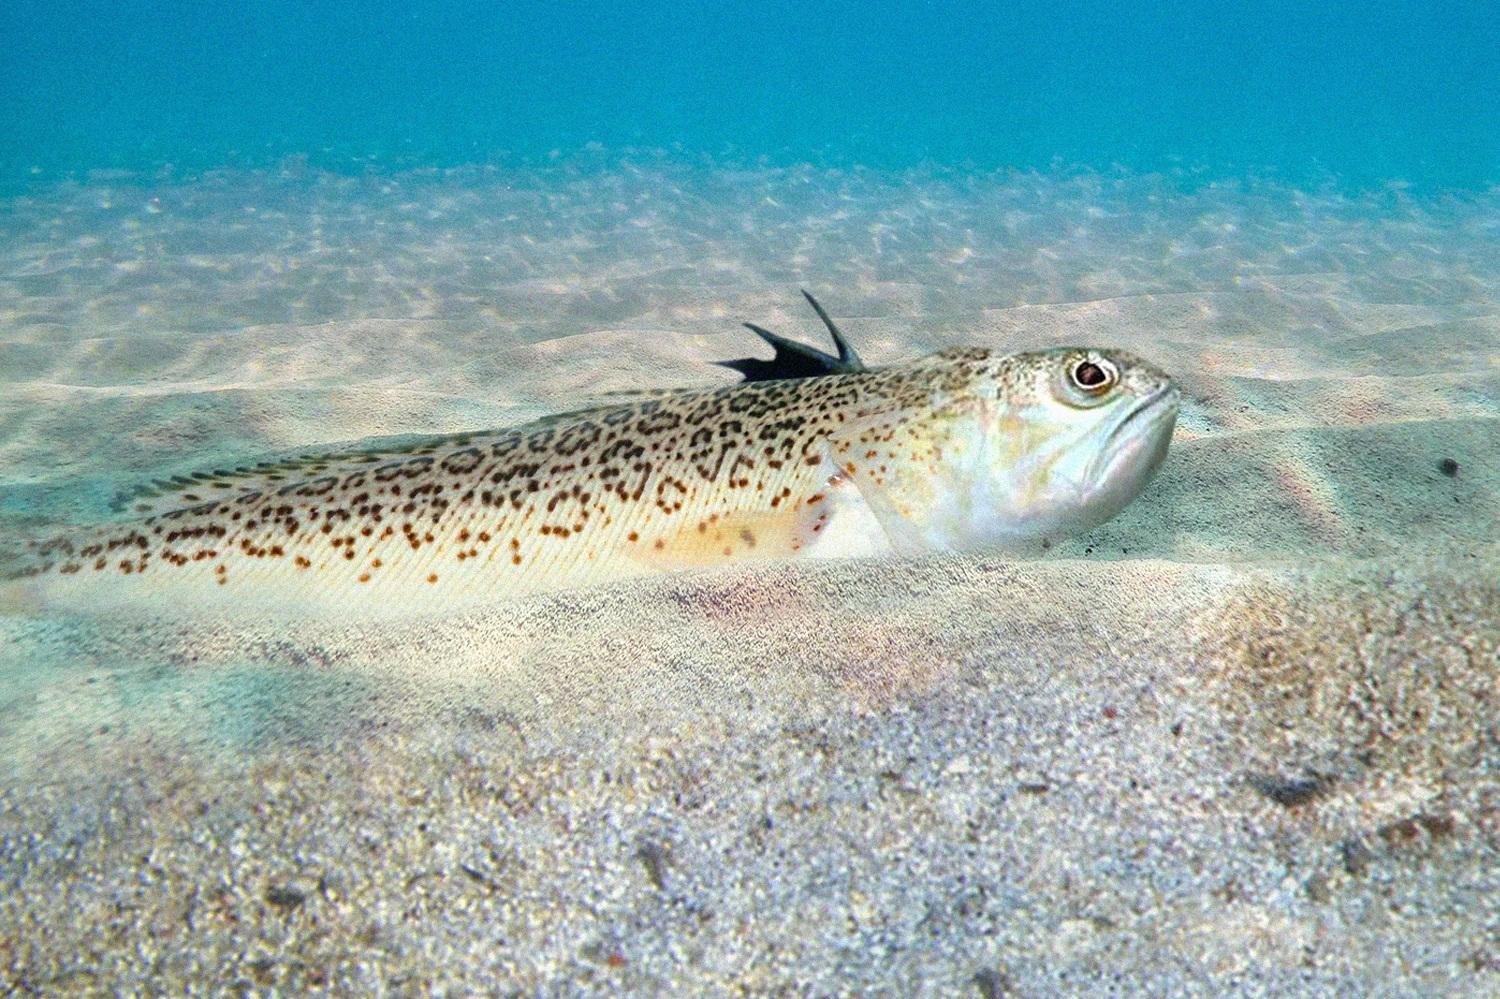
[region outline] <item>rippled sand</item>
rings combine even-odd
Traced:
[[[798,286],[817,292],[872,365],[952,345],[1118,344],[1177,375],[1187,397],[1172,455],[1148,493],[1114,522],[1039,562],[939,558],[653,579],[412,624],[279,626],[278,622],[0,618],[0,871],[0,976],[55,993],[186,980],[418,993],[435,984],[542,992],[772,991],[1018,994],[1124,991],[1500,992],[1500,306],[1500,194],[1417,199],[1396,188],[1361,196],[1125,175],[902,175],[688,167],[648,158],[633,165],[334,176],[300,168],[175,180],[103,176],[8,202],[0,221],[0,535],[103,516],[118,489],[166,473],[353,437],[505,425],[627,391],[732,380],[709,363],[754,349],[740,320],[814,337]]]

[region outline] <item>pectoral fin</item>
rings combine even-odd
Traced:
[[[711,514],[670,533],[641,541],[642,561],[661,570],[705,567],[739,561],[858,557],[880,554],[890,550],[886,537],[859,492],[846,476],[835,473],[820,491],[804,497],[788,496],[772,510]]]
[[[803,535],[804,512],[795,508],[768,512],[735,512],[722,515],[710,515],[704,519],[653,539],[644,544],[642,561],[660,569],[682,569],[707,567],[741,560],[786,558],[796,553]]]

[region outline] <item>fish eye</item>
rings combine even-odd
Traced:
[[[1113,367],[1107,363],[1090,359],[1086,359],[1074,364],[1069,373],[1073,385],[1082,391],[1091,395],[1101,394],[1111,388],[1117,380],[1117,373]]]

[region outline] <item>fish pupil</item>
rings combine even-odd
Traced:
[[[1086,361],[1079,364],[1074,370],[1073,376],[1076,383],[1081,387],[1089,389],[1099,388],[1105,384],[1109,379],[1108,375],[1101,366],[1090,361]]]

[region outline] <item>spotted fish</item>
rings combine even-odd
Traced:
[[[394,449],[359,449],[180,478],[129,520],[37,541],[6,574],[31,605],[104,607],[117,604],[361,615],[449,609],[521,593],[577,587],[645,573],[761,559],[835,558],[988,548],[1026,552],[1100,523],[1134,499],[1164,459],[1180,397],[1168,376],[1145,362],[1115,349],[1063,348],[1008,354],[982,348],[950,349],[907,364],[868,370],[815,301],[839,352],[825,354],[752,326],[776,351],[775,359],[724,362],[745,374],[745,381],[725,387],[678,391],[559,418],[544,426],[467,434]]]

